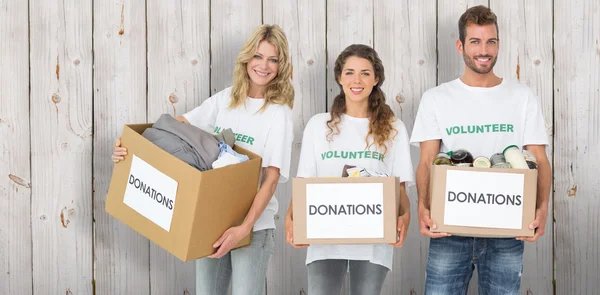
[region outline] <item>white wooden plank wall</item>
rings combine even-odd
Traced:
[[[209,9],[209,1],[169,1],[154,0],[147,1],[148,47],[148,122],[155,122],[161,114],[168,113],[174,116],[181,115],[196,106],[209,95],[208,74],[206,70],[209,66],[209,29],[208,25]],[[195,268],[194,263],[184,263],[155,244],[150,242],[150,289],[153,294],[190,294],[195,292]]]
[[[211,60],[210,84],[211,90],[210,94],[212,95],[230,86],[233,80],[233,72],[238,53],[250,35],[256,27],[262,24],[262,4],[260,0],[223,0],[221,1],[212,1],[210,18],[211,22],[210,38]]]
[[[599,214],[600,210],[600,182],[597,175],[600,167],[600,100],[600,2],[593,0],[574,1],[556,0],[554,4],[555,34],[555,74],[554,79],[555,113],[554,170],[555,180],[555,268],[556,294],[596,294],[600,288],[598,273],[600,266],[599,250],[600,242],[598,231],[600,224]]]
[[[350,6],[348,1],[340,0],[327,0],[327,38],[326,42],[327,46],[327,111],[332,106],[334,99],[340,92],[340,88],[336,80],[334,72],[335,63],[338,55],[348,46],[354,44],[363,44],[373,46],[373,10],[374,2],[367,0],[355,0]]]
[[[510,2],[495,0],[490,0],[490,8],[498,15],[500,46],[498,61],[494,69],[497,75],[506,79],[515,80],[530,87],[541,100],[548,134],[549,142],[552,142],[553,106],[552,83],[552,4],[547,1],[540,1]],[[553,273],[552,262],[552,199],[550,199],[549,212],[545,235],[535,243],[525,243],[524,266],[521,287],[521,294],[551,294]],[[552,144],[547,150],[548,158],[552,159]]]
[[[501,47],[495,71],[499,76],[526,84],[540,97],[551,145],[547,150],[554,167],[554,188],[546,234],[538,243],[526,245],[521,294],[591,294],[600,287],[595,271],[600,267],[598,251],[598,220],[600,183],[594,175],[600,167],[600,43],[600,3],[595,0],[516,1],[478,0],[401,2],[389,0],[375,1],[310,0],[138,1],[0,1],[0,183],[0,294],[195,294],[194,263],[183,263],[104,212],[105,200],[113,165],[110,161],[113,143],[126,123],[153,122],[163,113],[180,115],[201,104],[209,96],[231,85],[234,65],[239,50],[256,26],[264,23],[281,25],[288,37],[294,68],[295,104],[294,108],[295,136],[291,174],[295,176],[304,125],[314,114],[326,111],[339,91],[333,72],[336,57],[348,44],[361,43],[374,46],[385,64],[387,78],[383,86],[389,104],[411,133],[421,94],[431,87],[460,77],[464,64],[454,45],[458,37],[457,20],[466,8],[476,5],[489,5],[499,18]],[[284,219],[291,195],[291,182],[279,186],[277,193],[281,206],[276,219],[276,246],[266,281],[266,294],[307,294],[305,250],[293,249],[285,243]],[[423,294],[429,239],[419,236],[416,189],[410,189],[412,221],[406,245],[395,251],[394,270],[388,276],[382,294]],[[472,278],[469,294],[477,294],[477,277]],[[412,147],[413,165],[418,164],[419,150]]]
[[[327,31],[327,82],[327,110],[330,110],[335,98],[341,91],[340,87],[336,80],[334,70],[337,57],[347,46],[354,44],[363,44],[373,46],[373,37],[374,17],[373,13],[374,1],[362,0],[353,1],[351,6],[348,1],[340,0],[327,0],[327,19],[326,23]],[[347,294],[349,286],[348,275],[347,275],[344,283],[343,294]]]
[[[455,79],[461,76],[464,71],[464,64],[463,57],[457,52],[455,42],[459,39],[458,22],[459,18],[465,10],[471,7],[479,5],[489,5],[488,0],[470,0],[448,1],[438,1],[437,14],[438,31],[437,38],[438,64],[438,85]]]
[[[387,102],[393,109],[397,117],[401,119],[407,128],[410,135],[422,93],[426,90],[436,86],[436,23],[435,18],[424,18],[420,15],[434,15],[436,10],[435,3],[431,1],[418,2],[412,3],[387,0],[375,2],[374,11],[375,18],[374,33],[374,47],[378,53],[384,65],[386,78],[382,86],[387,98]],[[427,238],[419,236],[417,205],[418,199],[415,185],[408,190],[411,207],[411,222],[407,239],[402,247],[395,250],[394,257],[393,271],[387,276],[382,294],[424,294],[425,266],[423,258],[420,254],[422,246],[428,242]],[[419,149],[411,148],[414,169],[416,169],[419,157]]]
[[[456,46],[456,42],[459,38],[458,21],[463,12],[470,7],[478,5],[489,5],[488,0],[461,0],[459,1],[438,1],[437,17],[438,19],[438,33],[437,37],[438,67],[437,79],[438,85],[443,83],[448,82],[460,77],[464,71],[464,62],[463,57],[457,51]],[[474,272],[473,277],[470,282],[468,294],[470,295],[477,294],[477,289],[478,279],[477,272]],[[422,253],[422,260],[426,268],[429,242],[427,238]]]
[[[262,24],[262,4],[260,0],[243,0],[241,1],[229,0],[223,1],[215,1],[211,2],[210,17],[210,53],[210,95],[216,94],[226,88],[231,86],[233,79],[233,72],[238,54],[249,37],[255,28]],[[228,293],[231,294],[231,287]]]
[[[92,290],[92,142],[92,4],[91,0],[72,2],[34,0],[29,2],[30,14],[30,78],[30,102],[32,186],[31,218],[33,251],[33,292],[37,294],[90,294]]]
[[[289,44],[293,67],[293,83],[295,91],[295,98],[293,111],[294,121],[294,147],[292,153],[292,163],[290,171],[291,176],[296,176],[304,126],[312,116],[325,111],[326,94],[324,90],[326,85],[326,35],[325,25],[326,15],[325,2],[320,0],[295,1],[264,0],[263,5],[263,19],[265,24],[277,24],[285,31]],[[280,205],[276,220],[275,244],[276,249],[269,265],[266,294],[306,294],[307,288],[307,269],[305,263],[306,249],[294,249],[285,242],[285,217],[291,198],[292,184],[289,180],[286,184],[279,184],[276,193]],[[282,278],[293,278],[292,280]]]
[[[29,58],[28,7],[26,2],[3,0],[0,4],[0,78],[0,225],[0,283],[0,294],[32,294],[32,261],[31,254],[32,242],[31,229],[30,138],[28,89],[29,85]]]
[[[94,183],[94,261],[96,294],[150,294],[149,270],[149,241],[145,238],[105,212],[105,202],[111,177],[113,166],[110,156],[113,150],[113,141],[121,134],[124,124],[146,122],[146,94],[146,16],[144,3],[134,1],[102,3],[95,1],[94,6],[94,106]]]

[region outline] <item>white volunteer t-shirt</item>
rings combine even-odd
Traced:
[[[330,130],[325,123],[330,119],[330,113],[322,113],[312,117],[305,128],[297,175],[299,177],[341,177],[344,164],[353,165],[365,168],[372,171],[399,177],[400,182],[405,182],[406,187],[415,182],[409,148],[407,131],[402,121],[397,119],[394,126],[398,133],[391,144],[389,144],[387,153],[383,155],[383,151],[372,146],[367,149],[366,138],[369,128],[369,120],[365,118],[359,118],[343,115],[339,125],[340,134],[332,137],[332,141],[328,142],[326,136]],[[319,260],[332,259],[364,260],[392,269],[393,247],[386,244],[368,244],[366,245],[312,245],[308,247],[306,264]]]
[[[212,96],[200,105],[189,112],[183,115],[191,124],[209,132],[217,134],[226,129],[231,128],[235,134],[236,144],[262,157],[262,167],[274,166],[280,169],[280,176],[279,183],[286,182],[289,176],[291,154],[293,139],[292,113],[290,108],[285,105],[270,104],[263,111],[259,111],[264,103],[264,99],[247,98],[245,104],[233,109],[229,108],[231,90],[231,86]],[[278,210],[278,202],[274,195],[254,226],[253,231],[275,228],[274,216]]]
[[[450,82],[442,84],[425,92],[422,97],[416,119],[411,139],[412,145],[419,146],[419,142],[441,139],[441,152],[464,148],[471,152],[473,157],[484,156],[489,158],[495,153],[501,153],[508,145],[516,145],[520,147],[527,145],[547,145],[548,143],[540,102],[528,87],[515,82],[503,79],[502,83],[494,87],[472,87],[463,83],[459,78]]]

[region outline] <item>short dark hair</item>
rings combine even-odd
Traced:
[[[458,23],[459,35],[459,39],[464,46],[465,42],[466,34],[466,29],[468,25],[475,24],[481,26],[490,24],[494,24],[496,28],[497,34],[499,36],[499,31],[497,21],[497,17],[488,7],[481,5],[468,8],[461,16]]]

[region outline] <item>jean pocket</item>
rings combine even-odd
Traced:
[[[272,229],[266,229],[263,234],[259,235],[262,237],[262,249],[265,250],[270,251],[268,252],[273,253],[274,245],[274,230]]]

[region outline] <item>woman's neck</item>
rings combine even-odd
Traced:
[[[252,98],[264,98],[264,93],[265,87],[263,86],[259,86],[251,84],[248,92],[248,96]]]
[[[346,103],[346,111],[345,113],[349,116],[359,118],[367,118],[368,116],[368,100],[359,103],[353,102],[347,100]]]

